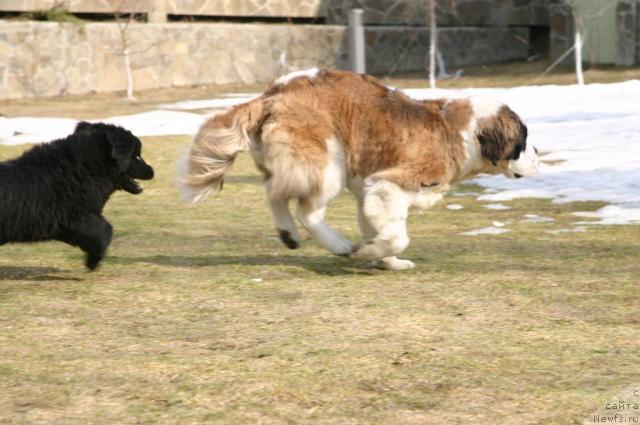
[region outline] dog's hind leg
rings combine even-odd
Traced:
[[[103,216],[96,214],[92,214],[83,217],[64,228],[61,233],[57,238],[59,240],[82,249],[86,254],[85,266],[91,270],[94,270],[105,256],[107,248],[111,241],[113,230],[111,225]]]
[[[288,207],[289,200],[279,199],[268,195],[268,200],[270,209],[272,213],[273,222],[281,240],[289,249],[298,249],[300,245],[300,240],[296,226]]]
[[[340,193],[346,185],[346,156],[343,145],[334,138],[326,140],[328,162],[323,171],[319,187],[316,192],[299,197],[299,205],[296,215],[301,224],[312,234],[322,247],[337,255],[346,256],[352,252],[352,243],[329,226],[324,220],[326,209],[330,201]]]
[[[300,200],[299,207],[296,214],[299,221],[314,237],[322,247],[337,255],[346,256],[352,252],[352,243],[345,238],[329,226],[324,220],[327,204],[320,199],[316,198],[306,198]]]

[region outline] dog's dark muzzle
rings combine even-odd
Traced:
[[[132,167],[130,167],[127,173],[129,177],[136,179],[149,180],[154,177],[154,171],[152,167],[147,164],[142,160],[138,160]]]
[[[143,190],[141,186],[133,179],[149,180],[154,177],[154,171],[152,167],[147,164],[141,159],[136,159],[130,166],[125,175],[121,176],[119,183],[121,189],[132,194],[140,194]]]

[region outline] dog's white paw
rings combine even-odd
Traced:
[[[336,255],[341,256],[349,256],[353,251],[353,246],[351,242],[342,238],[334,240],[329,250]]]
[[[386,255],[386,246],[379,240],[375,239],[365,243],[361,243],[357,245],[350,256],[349,258],[370,260],[379,259]]]
[[[385,258],[378,260],[374,262],[375,267],[385,270],[397,270],[395,271],[415,269],[415,263],[409,260],[400,259],[396,257],[385,257]]]

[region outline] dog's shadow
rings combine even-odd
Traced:
[[[27,266],[18,267],[14,266],[0,266],[0,281],[32,281],[36,282],[41,281],[81,281],[82,279],[74,277],[63,276],[62,273],[68,272],[68,270],[63,270],[51,267]]]
[[[329,276],[361,274],[368,275],[374,274],[379,271],[365,262],[355,262],[341,257],[327,256],[247,255],[195,256],[156,255],[143,257],[110,257],[109,261],[128,264],[139,263],[148,263],[162,266],[192,268],[205,267],[213,267],[231,265],[260,266],[286,266],[302,268],[315,273]]]

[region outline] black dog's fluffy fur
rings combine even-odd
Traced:
[[[0,245],[11,242],[30,242],[50,240],[58,240],[80,248],[87,253],[85,265],[91,270],[95,269],[104,256],[112,236],[112,226],[101,214],[105,204],[113,192],[120,189],[138,195],[142,190],[133,179],[152,179],[154,171],[140,156],[141,141],[122,127],[100,123],[94,124],[82,122],[77,125],[74,133],[68,137],[34,147],[15,159],[0,163]]]

